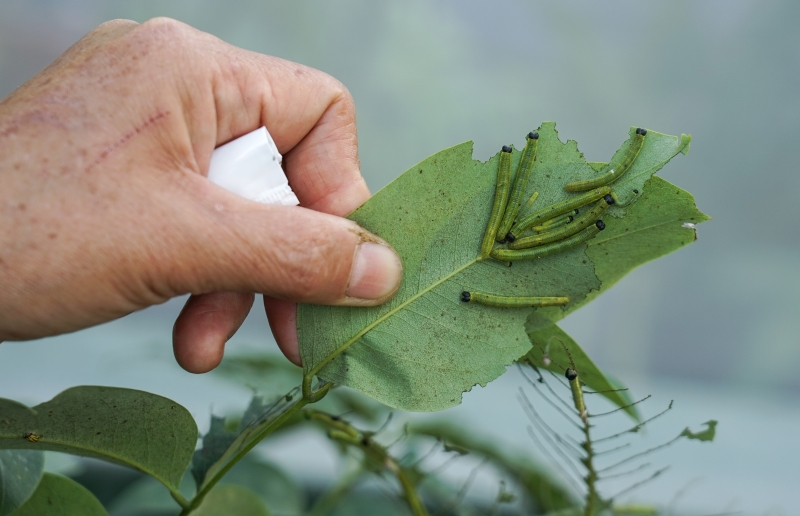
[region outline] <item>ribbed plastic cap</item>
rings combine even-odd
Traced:
[[[230,191],[247,199],[267,204],[293,206],[298,205],[299,201],[290,186],[281,166],[282,158],[265,126],[215,149],[211,158],[208,175],[210,181]]]

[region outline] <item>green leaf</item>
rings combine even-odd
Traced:
[[[572,367],[566,352],[562,344],[566,346],[575,364],[575,368],[579,373],[581,381],[592,390],[600,393],[613,403],[620,407],[629,405],[632,401],[627,391],[619,391],[622,386],[608,378],[568,334],[544,317],[532,313],[528,320],[529,336],[533,346],[524,357],[538,368],[547,369],[562,377],[567,367]],[[639,415],[634,405],[624,409],[630,416],[639,421]],[[586,399],[587,403],[591,414],[591,399]]]
[[[17,449],[51,450],[101,459],[137,469],[154,477],[170,488],[177,490],[182,476],[188,465],[197,442],[197,429],[194,421],[187,410],[169,399],[142,391],[107,387],[85,386],[68,389],[49,401],[31,408],[10,400],[0,399],[0,448]]]
[[[623,266],[603,265],[610,270],[596,274],[595,260],[607,255],[608,249],[598,247],[596,255],[588,254],[596,243],[537,260],[515,263],[511,269],[493,260],[479,260],[479,248],[490,213],[496,179],[498,155],[484,163],[471,159],[471,142],[439,152],[410,169],[356,210],[350,218],[389,241],[401,255],[405,276],[396,298],[381,306],[365,308],[301,305],[298,312],[298,332],[306,377],[317,375],[328,381],[350,386],[388,405],[407,410],[434,411],[460,403],[462,393],[476,384],[484,384],[502,374],[505,366],[526,353],[531,345],[524,331],[525,318],[535,311],[555,321],[584,303],[631,268],[628,263]],[[574,141],[560,142],[553,123],[544,123],[539,130],[539,151],[525,198],[537,191],[541,194],[531,210],[568,198],[562,187],[570,181],[590,178],[598,173],[585,160]],[[690,137],[679,138],[650,131],[638,158],[624,177],[613,186],[625,202],[635,188],[643,192],[650,177],[677,153],[687,150]],[[479,290],[503,295],[568,296],[571,301],[565,308],[505,309],[460,303],[461,290]],[[630,208],[612,207],[606,219],[612,229],[624,220],[610,220],[638,207],[659,209],[643,194]],[[602,242],[614,247],[619,239],[603,238]],[[520,152],[515,150],[512,167],[519,161]]]
[[[236,515],[259,516],[270,516],[270,512],[259,497],[254,493],[246,488],[235,485],[220,485],[209,492],[202,503],[196,510],[192,512],[192,516],[225,516]]]
[[[415,424],[408,430],[413,434],[430,436],[441,440],[448,445],[468,450],[484,457],[520,484],[538,509],[544,511],[551,511],[579,506],[573,493],[558,483],[547,469],[540,466],[522,450],[512,451],[476,436],[465,428],[448,423],[435,421],[430,423]]]
[[[690,226],[685,228],[684,224],[698,224],[711,218],[698,210],[691,194],[660,178],[654,177],[645,184],[640,199],[628,208],[624,219],[609,222],[606,229],[588,244],[586,255],[594,262],[597,275],[602,282],[601,291],[588,297],[584,304],[600,293],[608,289],[626,274],[638,266],[672,252],[697,240],[696,229]],[[571,307],[570,312],[579,307]]]
[[[202,438],[202,445],[194,454],[192,458],[191,468],[191,472],[198,488],[201,486],[210,467],[218,461],[234,441],[237,435],[235,432],[228,431],[225,427],[225,418],[212,415],[209,431]]]
[[[688,427],[682,431],[680,435],[695,440],[710,442],[715,438],[716,428],[718,422],[715,420],[710,420],[702,424],[707,427],[706,429],[696,433],[691,431]]]
[[[209,431],[202,437],[202,446],[193,454],[191,472],[199,490],[208,477],[209,470],[217,471],[222,467],[240,450],[252,443],[254,435],[258,435],[258,430],[271,423],[290,406],[295,396],[287,395],[269,399],[259,395],[254,395],[251,400],[235,431],[227,430],[226,418],[212,415]]]
[[[26,501],[36,489],[43,474],[44,460],[43,452],[24,450],[0,450],[0,516],[7,516]]]
[[[99,501],[85,488],[69,478],[50,473],[45,473],[42,478],[36,490],[26,503],[14,512],[12,516],[109,516]]]
[[[198,485],[198,496],[202,497],[213,487],[230,468],[243,458],[245,454],[275,430],[292,418],[306,405],[317,401],[326,395],[332,384],[326,384],[318,388],[313,397],[307,398],[294,395],[290,393],[269,404],[259,397],[255,395],[248,410],[248,417],[243,417],[234,438],[226,448],[216,447],[209,454],[203,467],[204,474],[199,470],[195,475],[196,480],[203,479]],[[224,424],[216,427],[215,432],[219,432],[224,428]],[[254,407],[260,407],[257,412]]]

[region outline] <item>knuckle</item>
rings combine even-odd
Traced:
[[[154,34],[160,34],[178,36],[182,35],[188,32],[189,26],[172,18],[164,17],[157,17],[150,19],[141,24],[141,30]]]
[[[344,295],[349,277],[350,262],[347,258],[348,250],[352,256],[352,249],[341,238],[337,238],[336,233],[324,227],[316,227],[312,230],[304,232],[303,238],[286,246],[287,254],[285,258],[289,271],[288,279],[292,282],[288,286],[299,299],[316,300],[338,298]]]
[[[101,35],[111,33],[117,30],[138,25],[135,21],[124,19],[114,19],[102,23],[90,31],[88,35]]]
[[[193,37],[194,29],[183,23],[173,19],[165,17],[153,18],[139,25],[131,34],[133,38],[154,49],[160,53],[177,51],[179,53],[191,44]]]

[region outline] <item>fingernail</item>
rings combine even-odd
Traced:
[[[371,242],[364,242],[358,247],[351,272],[350,280],[347,291],[348,297],[369,300],[378,300],[389,296],[398,289],[402,275],[402,265],[398,256],[392,249],[386,246]]]

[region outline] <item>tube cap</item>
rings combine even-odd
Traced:
[[[212,154],[207,178],[214,183],[240,196],[260,203],[293,206],[299,205],[299,201],[290,186],[281,166],[282,158],[265,126],[218,147]]]

